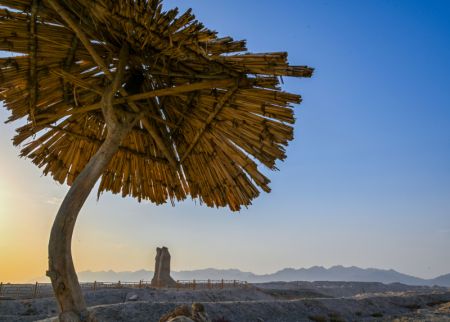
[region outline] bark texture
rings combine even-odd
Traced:
[[[96,154],[90,161],[74,182],[66,196],[56,216],[52,229],[49,244],[49,270],[47,274],[51,279],[53,288],[61,311],[60,321],[89,321],[89,317],[86,306],[74,267],[71,250],[71,242],[76,220],[83,205],[95,184],[107,166],[112,157],[119,147],[121,141],[126,134],[125,130],[108,133],[106,140]]]
[[[122,141],[130,131],[137,119],[136,115],[113,109],[112,101],[113,97],[121,85],[121,81],[125,68],[128,49],[125,45],[121,52],[121,57],[115,77],[110,85],[106,87],[102,99],[102,109],[106,124],[107,132],[106,137],[99,149],[73,183],[61,205],[54,221],[49,242],[49,269],[47,273],[51,280],[54,292],[61,312],[59,318],[61,322],[95,321],[94,317],[90,316],[78,280],[72,259],[71,246],[72,237],[77,217],[81,209],[95,184],[107,167],[112,158],[119,148]]]

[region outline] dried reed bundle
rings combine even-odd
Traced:
[[[209,206],[229,206],[232,211],[248,205],[262,191],[270,192],[269,181],[258,169],[257,162],[271,169],[276,169],[276,161],[285,159],[285,147],[293,137],[294,115],[291,104],[301,103],[300,96],[281,91],[278,76],[310,77],[313,70],[305,66],[288,65],[286,53],[247,54],[245,41],[236,41],[229,37],[218,38],[216,33],[204,27],[189,10],[181,14],[175,9],[164,11],[160,0],[125,1],[97,0],[74,0],[10,1],[0,0],[0,50],[11,52],[10,57],[0,59],[0,98],[11,113],[9,122],[26,118],[27,124],[17,129],[14,144],[23,144],[21,155],[28,158],[59,182],[71,185],[105,140],[107,130],[100,103],[104,89],[118,64],[120,47],[126,42],[131,49],[121,95],[114,98],[116,109],[125,113],[139,113],[140,119],[123,141],[101,178],[99,192],[108,191],[160,204],[182,200],[190,195]]]

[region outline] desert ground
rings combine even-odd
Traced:
[[[88,306],[94,311],[99,321],[117,322],[122,321],[144,321],[149,322],[158,321],[161,316],[183,304],[190,305],[194,302],[203,303],[212,321],[227,321],[234,322],[249,321],[279,322],[302,321],[397,321],[450,321],[450,289],[439,287],[417,287],[400,284],[391,284],[351,282],[273,282],[275,283],[254,284],[239,288],[183,290],[167,289],[133,289],[127,288],[86,291],[85,295]],[[54,298],[48,297],[29,300],[0,299],[0,321],[37,321],[41,320],[52,321],[57,314],[57,307]]]

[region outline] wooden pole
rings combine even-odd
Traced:
[[[230,79],[226,79],[222,80],[217,80],[197,82],[192,83],[173,87],[164,88],[138,94],[131,95],[122,97],[117,99],[113,101],[113,104],[121,104],[136,101],[143,100],[156,97],[168,96],[172,96],[200,90],[212,89],[217,88],[227,88],[232,87],[236,85],[236,80]]]
[[[38,282],[36,282],[34,287],[33,294],[33,298],[36,298],[37,297],[38,287]]]
[[[113,75],[104,62],[103,58],[96,52],[90,40],[72,17],[70,13],[55,0],[47,0],[53,8],[76,34],[97,65],[100,67],[108,79],[113,80]],[[174,157],[152,124],[144,117],[141,120],[144,126],[152,137],[159,148],[164,154],[175,171],[178,169],[178,164]],[[136,113],[140,112],[140,108],[133,102],[128,102],[128,104],[132,109]],[[123,96],[129,96],[123,87],[118,87],[119,93]]]
[[[28,83],[29,91],[29,107],[30,115],[32,122],[35,122],[34,115],[37,101],[38,91],[38,83],[37,60],[37,19],[39,3],[38,0],[33,0],[31,8],[30,26],[29,31],[30,31],[29,48],[29,62],[30,66],[29,75],[29,85]]]
[[[238,88],[236,85],[235,87],[231,89],[225,94],[223,96],[217,103],[214,108],[214,109],[208,117],[201,129],[197,132],[194,138],[182,157],[181,156],[180,162],[183,163],[185,159],[189,156],[190,153],[195,147],[201,138],[208,128],[210,124],[214,119],[218,115],[222,109],[231,99],[236,92],[237,92]]]
[[[111,77],[111,73],[104,62],[102,58],[95,50],[90,40],[80,28],[78,24],[72,18],[69,12],[67,12],[65,8],[61,6],[57,0],[47,0],[50,5],[61,17],[75,33],[80,40],[95,62],[108,77]]]
[[[69,13],[65,11],[65,9],[58,4],[57,4],[55,0],[49,0],[51,4],[54,8],[69,25],[72,30],[77,34],[85,47],[91,55],[94,60],[100,67],[107,77],[111,80],[113,79],[112,73],[110,71],[107,67],[102,58],[97,54],[90,41],[84,33],[71,18]],[[154,140],[155,142],[166,157],[173,168],[177,170],[178,166],[176,161],[154,127],[146,118],[141,118],[142,123]],[[140,108],[133,102],[129,100],[128,104],[134,112],[140,112]],[[128,96],[127,92],[123,87],[119,87],[119,93],[123,96]]]

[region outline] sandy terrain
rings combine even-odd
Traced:
[[[245,321],[283,322],[298,321],[420,321],[450,321],[450,290],[441,288],[411,287],[399,284],[387,286],[379,283],[342,283],[336,282],[294,283],[274,283],[260,284],[244,289],[225,289],[188,291],[144,289],[121,289],[101,290],[85,293],[88,304],[100,321],[149,321],[158,321],[159,317],[181,304],[190,304],[194,302],[203,302],[212,320],[223,318],[230,322]],[[0,321],[33,321],[45,319],[56,315],[56,304],[53,297],[33,300],[0,300]],[[127,300],[133,295],[139,296],[137,301]]]

